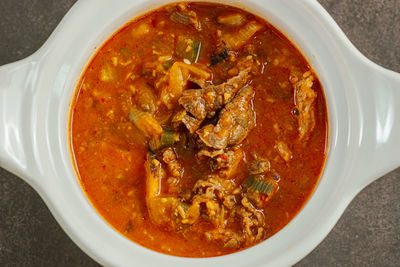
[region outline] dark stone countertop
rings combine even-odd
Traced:
[[[397,169],[368,186],[354,199],[332,231],[317,248],[296,265],[299,266],[400,266],[400,169]],[[0,266],[97,266],[97,264],[86,255],[69,239],[56,222],[45,205],[36,192],[20,179],[0,168]],[[385,67],[400,72],[400,0],[319,0],[334,18],[351,40],[368,58]],[[51,33],[63,16],[76,0],[0,0],[0,65],[26,57],[39,48]]]

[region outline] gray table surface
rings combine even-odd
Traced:
[[[300,262],[296,266],[400,266],[400,169],[397,169],[371,184],[360,193],[351,203],[335,227],[320,245]],[[62,230],[36,192],[29,186],[17,177],[0,168],[0,266],[96,266],[98,265],[76,246]],[[395,71],[400,72],[400,0],[320,0],[319,2],[325,7],[360,51],[373,61]],[[24,58],[38,49],[44,42],[64,15],[77,0],[0,0],[0,65]]]

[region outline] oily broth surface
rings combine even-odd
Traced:
[[[147,149],[143,135],[128,121],[127,114],[134,101],[131,76],[144,77],[150,83],[154,81],[146,63],[156,61],[159,56],[169,54],[175,49],[176,37],[180,35],[194,36],[203,43],[197,63],[208,65],[215,50],[219,27],[215,20],[218,15],[228,11],[241,12],[249,20],[258,20],[265,27],[251,39],[250,43],[262,70],[261,74],[252,78],[252,84],[255,90],[254,106],[257,116],[257,125],[250,133],[242,145],[247,159],[255,150],[260,156],[267,157],[271,162],[272,174],[279,174],[279,189],[264,208],[266,239],[281,229],[299,212],[311,195],[317,184],[325,162],[328,125],[326,103],[320,82],[316,79],[313,86],[318,95],[316,101],[316,125],[306,145],[297,141],[297,121],[293,113],[295,106],[293,95],[294,90],[288,81],[290,73],[288,69],[273,62],[284,57],[294,66],[304,72],[311,70],[308,62],[286,37],[264,20],[242,10],[224,5],[197,3],[191,3],[189,8],[196,12],[206,30],[198,31],[193,28],[169,20],[168,8],[163,7],[142,16],[129,23],[116,33],[99,49],[82,76],[76,93],[74,106],[71,115],[72,147],[82,187],[93,205],[106,221],[119,232],[136,243],[162,253],[187,257],[206,257],[227,254],[247,247],[234,248],[223,248],[220,244],[207,241],[203,235],[185,232],[177,233],[151,223],[146,209],[145,196],[145,164]],[[200,178],[203,166],[197,162],[193,154],[188,152],[182,161],[185,171],[183,178],[189,188]],[[217,84],[225,81],[230,77],[228,73],[229,62],[209,67],[213,74],[213,82]],[[293,153],[293,159],[287,163],[281,159],[274,149],[277,138],[286,142]],[[113,82],[103,82],[101,70],[106,66],[111,66],[113,70]],[[138,27],[143,21],[151,25],[149,33],[136,37]],[[113,67],[113,57],[120,57],[126,66]],[[197,226],[200,233],[212,227],[205,222]],[[157,114],[158,119],[168,115],[168,110],[160,110]],[[250,52],[242,49],[237,52],[240,57]],[[245,171],[238,173],[239,179],[245,179]],[[245,165],[238,167],[244,170]]]

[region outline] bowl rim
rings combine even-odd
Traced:
[[[114,230],[99,215],[86,197],[76,175],[70,153],[68,128],[71,105],[77,83],[97,48],[128,21],[145,11],[176,1],[162,0],[116,0],[112,2],[107,0],[81,0],[74,5],[44,45],[35,54],[13,66],[25,64],[30,70],[26,85],[29,97],[22,98],[27,116],[21,118],[18,127],[25,130],[21,137],[25,156],[36,160],[28,162],[18,170],[10,169],[29,183],[41,196],[58,222],[75,243],[89,255],[103,265],[126,265],[133,262],[150,266],[162,264],[169,266],[192,264],[196,266],[204,263],[212,266],[221,264],[242,265],[261,265],[284,266],[293,264],[310,252],[327,235],[351,200],[364,186],[381,174],[400,164],[397,160],[370,174],[368,180],[351,180],[351,175],[367,176],[364,172],[360,173],[354,170],[362,151],[364,132],[368,132],[372,126],[365,123],[363,102],[371,100],[360,93],[360,81],[355,79],[354,67],[383,72],[387,72],[364,58],[351,43],[333,20],[317,1],[309,0],[300,1],[282,0],[249,0],[244,4],[238,0],[213,0],[201,1],[229,4],[242,8],[265,19],[285,35],[305,56],[319,77],[324,89],[328,109],[329,123],[329,150],[323,173],[313,194],[301,211],[290,223],[272,237],[255,246],[239,252],[218,257],[202,258],[184,258],[162,254],[137,245]],[[77,39],[81,46],[77,47]]]

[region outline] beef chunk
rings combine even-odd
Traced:
[[[236,76],[224,83],[216,86],[212,85],[202,84],[202,89],[191,89],[183,91],[182,97],[180,97],[179,102],[184,108],[190,114],[199,122],[199,126],[206,117],[210,117],[214,116],[216,111],[221,108],[232,100],[237,92],[248,82],[250,69],[245,69]],[[189,125],[184,122],[188,129],[192,131],[194,129],[192,125]]]
[[[218,123],[215,126],[210,124],[197,131],[200,138],[207,146],[217,149],[221,149],[238,144],[244,140],[248,134],[255,126],[255,115],[252,102],[254,95],[254,91],[251,86],[247,86],[242,88],[232,101],[226,105],[224,109],[221,112]]]

